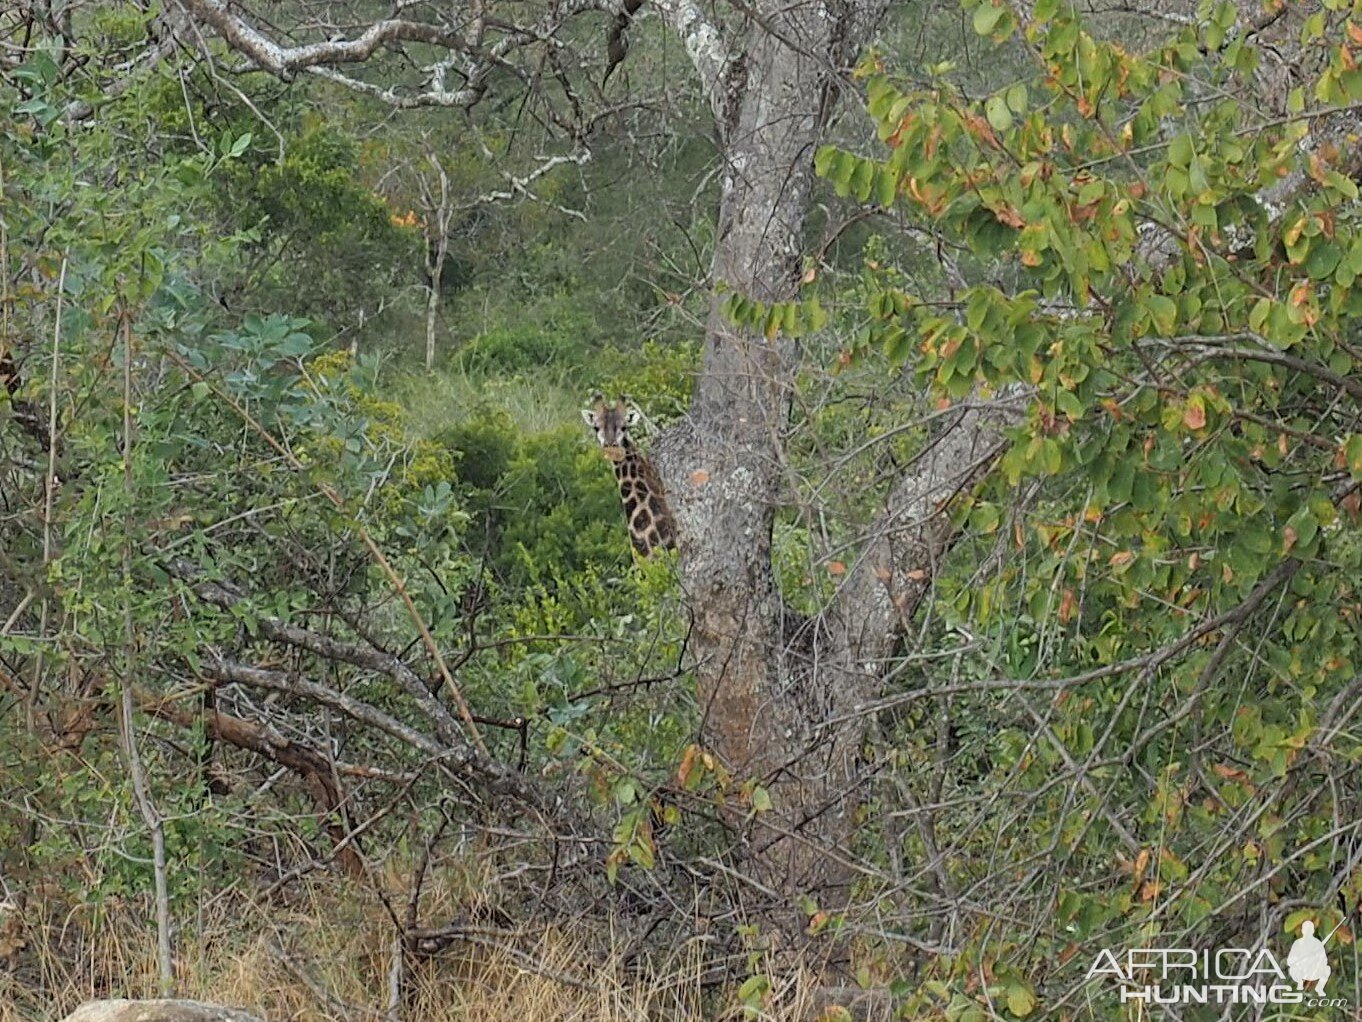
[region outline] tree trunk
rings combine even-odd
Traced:
[[[428,288],[425,323],[425,370],[433,372],[436,349],[436,331],[441,295],[441,283],[449,246],[449,228],[452,215],[450,182],[447,172],[434,152],[428,150],[425,157],[439,178],[439,197],[437,203],[424,178],[420,182],[425,215],[425,237],[426,243],[425,266],[428,282]]]
[[[856,24],[873,25],[881,11],[860,4],[858,20],[818,3],[770,10],[726,81],[731,99],[720,111],[726,160],[712,273],[715,287],[691,416],[675,434],[660,441],[659,461],[671,477],[669,489],[681,532],[682,584],[695,621],[692,638],[703,723],[702,740],[738,779],[753,779],[769,789],[776,807],[740,836],[743,866],[750,877],[784,902],[772,917],[786,927],[808,923],[789,912],[798,894],[811,891],[836,904],[844,898],[850,878],[844,864],[823,853],[846,838],[850,819],[840,801],[854,780],[855,743],[840,743],[823,757],[807,754],[823,744],[815,731],[825,709],[815,695],[809,640],[819,629],[790,612],[780,595],[771,562],[772,528],[781,499],[783,446],[797,355],[790,339],[771,340],[731,323],[720,309],[729,292],[739,292],[767,303],[795,298],[802,266],[814,153],[825,129],[837,69],[854,57]]]
[[[681,531],[682,582],[691,611],[704,742],[738,779],[760,782],[772,795],[773,810],[750,815],[746,805],[732,811],[741,867],[775,902],[764,915],[789,937],[802,933],[809,920],[797,907],[806,894],[823,910],[845,908],[856,873],[850,848],[865,772],[859,762],[886,661],[930,587],[939,562],[956,540],[944,506],[983,477],[999,454],[1003,410],[968,406],[944,427],[895,490],[833,601],[816,620],[794,614],[781,598],[771,559],[773,525],[782,497],[785,434],[798,353],[789,339],[770,340],[732,324],[720,308],[733,290],[767,303],[795,298],[801,273],[815,151],[822,138],[838,81],[833,68],[846,68],[884,11],[874,3],[840,7],[812,4],[769,11],[747,47],[745,61],[728,78],[732,107],[716,111],[723,123],[726,163],[713,268],[715,290],[691,415],[672,435],[662,438],[657,452]]]
[[[440,278],[442,273],[445,253],[442,245],[430,269],[425,322],[425,355],[424,360],[425,368],[428,372],[433,370],[435,359],[436,341],[436,330],[440,298]]]

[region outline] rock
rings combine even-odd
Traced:
[[[62,1022],[263,1022],[258,1017],[239,1010],[205,1002],[172,999],[148,1000],[111,999],[85,1003],[65,1018]]]

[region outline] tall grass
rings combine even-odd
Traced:
[[[457,424],[481,407],[491,406],[505,409],[524,435],[548,432],[577,419],[578,411],[588,397],[559,369],[548,367],[534,376],[489,377],[456,365],[429,374],[421,371],[399,372],[392,380],[390,396],[406,409],[408,426],[414,434],[427,438],[452,424]]]
[[[246,1009],[270,1021],[319,1022],[388,1019],[410,1022],[637,1022],[654,1019],[706,1018],[698,944],[678,951],[665,972],[624,969],[624,950],[613,934],[546,926],[513,934],[476,925],[437,956],[406,961],[402,995],[394,1008],[390,995],[394,945],[391,919],[373,893],[316,889],[288,905],[267,905],[234,895],[220,898],[176,934],[177,995]],[[52,904],[28,907],[27,944],[0,972],[0,1022],[53,1022],[89,999],[156,997],[155,935],[144,914],[129,904],[60,909]]]

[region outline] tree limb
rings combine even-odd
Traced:
[[[717,119],[723,120],[726,99],[722,85],[733,63],[726,42],[718,29],[694,0],[654,0],[656,7],[667,25],[679,38],[700,80],[701,87]]]
[[[869,679],[905,629],[933,584],[940,564],[959,536],[950,519],[950,506],[958,495],[969,491],[986,476],[1005,447],[1003,429],[1018,420],[1029,393],[1019,392],[992,402],[973,401],[964,406],[953,422],[931,441],[897,483],[869,533],[870,539],[825,613],[835,632],[835,660],[856,678]]]
[[[243,17],[232,12],[224,0],[180,0],[181,4],[200,22],[209,26],[234,50],[250,59],[258,68],[285,79],[293,77],[298,71],[321,65],[364,62],[383,45],[398,42],[419,42],[442,48],[472,53],[476,52],[459,33],[447,26],[401,19],[390,19],[374,22],[354,39],[338,39],[287,47],[275,42]]]
[[[315,749],[285,737],[264,723],[240,718],[216,709],[200,717],[181,708],[172,700],[151,693],[139,687],[134,691],[138,707],[145,713],[188,730],[201,720],[205,733],[210,737],[255,753],[294,772],[300,779],[324,820],[324,826],[336,849],[337,858],[345,874],[356,881],[367,877],[364,862],[353,842],[349,842],[343,812],[343,797],[336,783],[329,760]]]
[[[233,664],[217,654],[203,672],[209,677],[304,695],[401,740],[428,755],[439,759],[455,771],[467,770],[478,776],[490,790],[544,809],[554,804],[553,798],[522,775],[488,755],[465,738],[453,714],[431,693],[431,687],[397,657],[367,644],[344,641],[264,614],[256,619],[261,636],[332,661],[340,662],[388,676],[417,704],[434,726],[434,739],[364,703],[320,684],[279,672]],[[176,560],[168,567],[175,576],[192,582],[195,594],[206,602],[226,610],[245,602],[244,595],[214,581],[196,581],[202,574],[190,563]]]

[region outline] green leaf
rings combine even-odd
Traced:
[[[655,867],[655,852],[651,841],[645,837],[641,837],[629,847],[630,860],[645,870]]]
[[[824,145],[816,152],[814,165],[815,173],[820,177],[826,177],[839,151],[834,145]]]
[[[869,198],[874,180],[874,164],[868,160],[858,159],[850,180],[850,184],[858,200],[863,203]]]
[[[1352,434],[1346,441],[1343,449],[1345,461],[1350,472],[1355,478],[1362,478],[1362,434]]]
[[[973,16],[973,25],[975,32],[982,36],[991,35],[1004,14],[1004,9],[1000,6],[995,6],[991,3],[985,2],[976,9]]]
[[[33,97],[16,105],[14,109],[16,113],[34,115],[38,120],[46,122],[50,119],[48,115],[56,109],[42,97]]]
[[[1182,168],[1187,167],[1193,158],[1194,152],[1191,136],[1187,134],[1180,134],[1171,141],[1168,151],[1168,160],[1170,165]]]
[[[1046,437],[1042,442],[1040,450],[1040,462],[1045,472],[1052,475],[1058,473],[1062,465],[1062,451],[1057,440],[1051,437]]]
[[[1011,128],[1013,121],[1013,115],[1002,95],[994,95],[985,102],[985,114],[990,125],[996,132],[1004,132]]]
[[[1164,336],[1170,336],[1173,332],[1176,324],[1177,306],[1173,299],[1162,295],[1151,295],[1147,300],[1146,305],[1157,331]]]
[[[1359,197],[1359,190],[1356,183],[1348,177],[1335,170],[1330,169],[1324,172],[1324,179],[1328,185],[1348,198],[1355,200]]]
[[[895,324],[886,331],[883,341],[885,357],[892,363],[898,364],[906,361],[911,354],[913,348],[911,336],[901,327]]]
[[[804,303],[803,311],[805,316],[808,330],[814,332],[821,330],[828,323],[828,316],[817,297],[813,297]]]
[[[762,998],[771,988],[770,980],[765,975],[755,975],[750,977],[741,984],[738,991],[738,996],[740,1000],[749,1005],[755,1007],[759,1006]]]
[[[898,186],[898,178],[891,169],[884,167],[879,167],[876,171],[874,190],[876,203],[887,208],[893,205]]]
[[[1302,506],[1288,520],[1283,530],[1283,553],[1298,553],[1311,544],[1318,532],[1318,522],[1308,506]]]
[[[14,75],[18,79],[50,86],[56,83],[61,75],[61,69],[49,54],[42,50],[38,50],[28,61],[15,70]]]
[[[1248,322],[1251,330],[1257,333],[1262,333],[1272,308],[1272,300],[1265,297],[1256,301],[1249,315]]]
[[[1105,181],[1099,179],[1086,183],[1078,191],[1078,202],[1083,205],[1090,205],[1100,200],[1105,193],[1106,187]]]
[[[753,810],[758,813],[771,811],[773,807],[772,801],[769,793],[765,787],[757,786],[752,789],[751,802]]]

